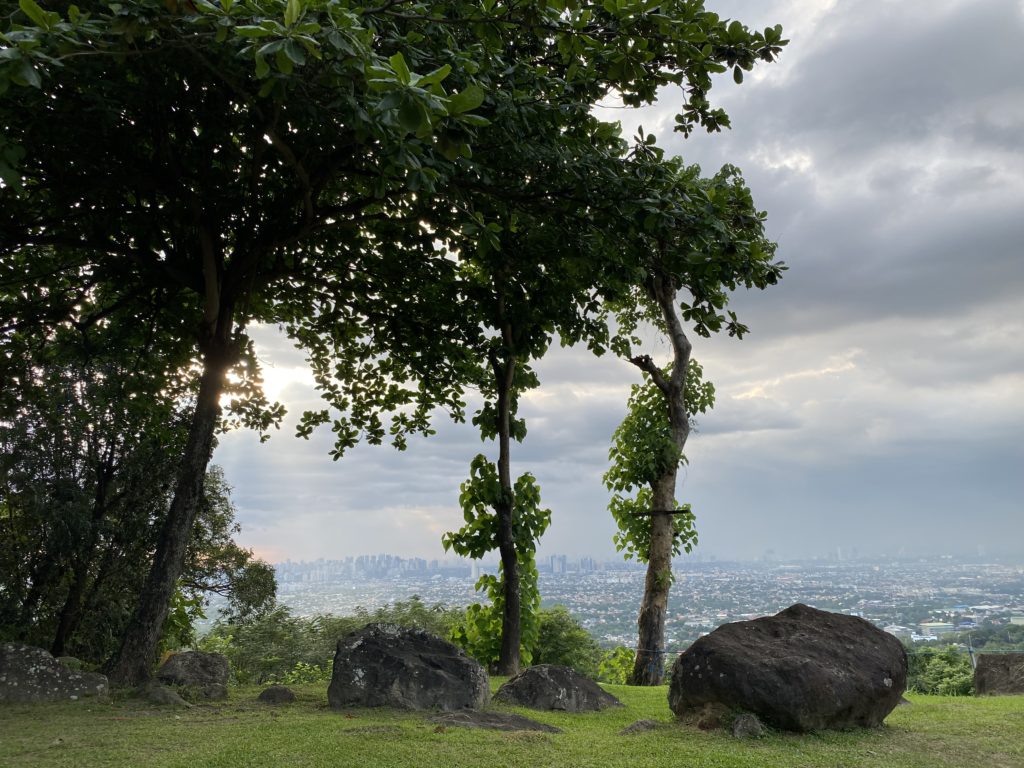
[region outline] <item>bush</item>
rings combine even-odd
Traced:
[[[462,612],[441,605],[425,606],[417,595],[406,601],[400,601],[372,612],[359,608],[353,616],[342,617],[323,615],[306,618],[293,616],[288,608],[281,606],[253,621],[237,624],[218,623],[197,645],[202,650],[222,653],[228,658],[233,679],[239,684],[316,682],[330,679],[330,670],[338,639],[370,623],[390,623],[421,629],[446,638]]]
[[[948,646],[944,648],[930,648],[912,649],[908,651],[908,689],[919,693],[950,696],[967,696],[973,694],[973,670],[968,655],[955,646]]]
[[[633,649],[622,646],[603,652],[600,660],[598,670],[598,680],[606,683],[622,685],[627,683],[632,672],[636,655]]]
[[[595,640],[562,605],[540,610],[540,623],[538,645],[533,655],[532,664],[555,664],[567,666],[588,677],[597,678],[601,651]]]

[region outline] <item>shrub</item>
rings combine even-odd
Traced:
[[[969,657],[954,645],[943,648],[931,648],[911,649],[908,653],[908,689],[920,693],[950,696],[965,696],[973,694],[973,672]]]
[[[571,667],[578,672],[591,678],[597,678],[601,651],[595,640],[568,611],[563,605],[540,610],[540,623],[538,645],[533,655],[532,664],[557,664]]]

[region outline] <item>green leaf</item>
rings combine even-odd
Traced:
[[[285,44],[284,49],[286,56],[296,65],[302,66],[306,61],[306,56],[305,49],[298,43],[293,40],[288,40]]]
[[[449,113],[453,115],[458,115],[475,109],[481,105],[485,98],[485,93],[479,86],[472,84],[459,93],[455,94],[449,98]]]
[[[57,14],[45,12],[34,0],[19,0],[19,6],[24,13],[38,26],[49,31],[59,18]]]
[[[284,16],[285,26],[292,27],[302,14],[302,4],[301,0],[288,0]]]
[[[40,88],[42,84],[41,79],[39,74],[29,61],[23,60],[17,71],[17,77],[22,84],[37,88]]]
[[[398,52],[389,58],[389,63],[403,85],[410,85],[411,77],[411,73],[402,53]]]
[[[418,78],[414,84],[420,87],[424,87],[441,82],[449,75],[452,70],[451,66],[447,64],[429,73]]]
[[[292,60],[286,51],[286,47],[282,47],[277,50],[275,60],[279,71],[286,75],[294,73],[294,65]]]
[[[260,38],[269,36],[273,34],[272,31],[260,26],[246,25],[244,26],[239,26],[235,28],[236,34],[241,37],[250,38]]]
[[[421,103],[413,99],[405,99],[398,110],[398,121],[402,128],[411,133],[416,133],[420,131],[423,126],[424,122],[429,126],[429,117]]]

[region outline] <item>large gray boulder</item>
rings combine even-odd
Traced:
[[[229,674],[229,666],[227,658],[221,654],[196,651],[183,651],[170,656],[158,669],[155,678],[161,683],[175,688],[184,698],[194,701],[207,700],[211,701],[224,700],[228,697],[227,686]]]
[[[451,711],[481,708],[489,699],[488,678],[482,666],[456,646],[440,638],[423,631],[390,624],[371,624],[339,640],[334,660],[332,678],[328,691],[328,702],[333,709],[352,706]]]
[[[79,671],[68,668],[43,649],[19,643],[0,644],[0,703],[24,703],[74,700],[91,696],[105,696],[109,690],[107,678],[100,674]]]
[[[1024,694],[1024,653],[1014,653],[986,654],[982,653],[977,656],[977,665],[974,671],[974,687],[976,695],[1003,694]]]
[[[861,618],[827,612],[797,604],[771,617],[724,625],[695,642],[673,665],[668,704],[679,717],[710,704],[753,713],[773,727],[798,732],[878,726],[898,704],[907,683],[907,657],[899,640]]]
[[[602,689],[593,681],[568,667],[559,665],[541,664],[526,669],[503,684],[495,695],[495,700],[540,710],[575,712],[597,711],[610,707],[623,705],[616,698]]]

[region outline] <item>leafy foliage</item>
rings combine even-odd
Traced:
[[[673,438],[663,394],[648,376],[644,385],[632,385],[626,416],[613,435],[609,458],[612,463],[603,478],[607,488],[614,492],[608,506],[618,527],[614,540],[617,551],[623,552],[625,558],[647,563],[651,537],[651,515],[653,504],[652,486],[667,472],[687,461]],[[685,397],[692,413],[705,413],[714,405],[714,385],[703,380],[703,370],[699,363],[691,359],[687,371]],[[687,503],[676,507],[679,514],[673,515],[673,555],[691,551],[697,540],[695,517]],[[624,495],[633,492],[637,495],[631,497]]]
[[[970,696],[973,692],[973,672],[969,656],[956,646],[948,646],[944,648],[915,648],[913,652],[908,653],[908,689],[920,693],[948,696]]]
[[[536,542],[550,524],[551,511],[540,507],[540,491],[532,475],[524,474],[518,478],[512,491],[512,532],[520,576],[521,659],[529,664],[540,636],[541,622],[538,613],[541,602],[535,558]],[[466,523],[459,531],[446,533],[442,540],[444,548],[466,557],[479,558],[498,547],[499,519],[493,512],[505,492],[499,481],[497,467],[480,453],[472,462],[470,479],[461,486],[460,501]],[[464,620],[452,630],[452,639],[485,665],[492,668],[500,657],[505,595],[504,570],[500,565],[498,575],[482,574],[476,585],[476,590],[485,594],[491,603],[470,605],[467,609]]]
[[[209,634],[197,642],[200,649],[222,653],[228,658],[233,679],[240,683],[296,683],[328,680],[338,639],[372,622],[391,623],[425,630],[442,637],[448,636],[463,613],[440,605],[426,606],[417,595],[406,601],[400,601],[372,612],[360,608],[351,616],[342,617],[319,615],[307,618],[294,616],[288,608],[281,606],[252,620],[242,624],[218,622]]]
[[[636,659],[636,653],[634,649],[621,646],[602,653],[598,668],[598,679],[603,682],[619,685],[625,685],[630,679]]]
[[[555,664],[570,667],[593,680],[598,677],[598,666],[602,651],[592,636],[565,607],[560,605],[540,610],[539,614],[540,624],[536,648],[532,660],[532,664]]]

